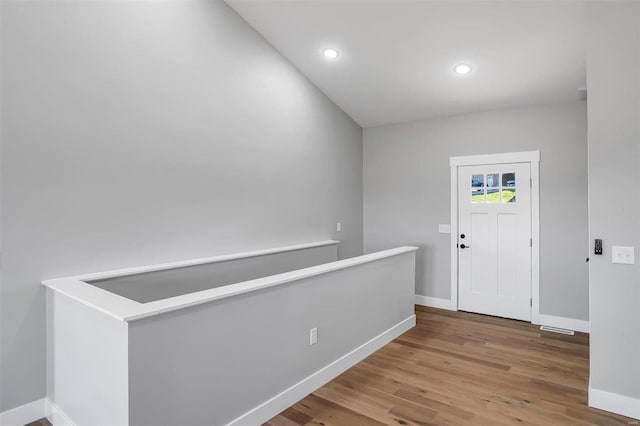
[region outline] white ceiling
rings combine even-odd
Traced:
[[[583,3],[574,1],[418,1],[392,0],[383,1],[351,0],[226,0],[232,7],[329,97],[357,122],[364,127],[500,108],[567,101],[579,99],[578,88],[586,86],[583,18]],[[465,62],[473,66],[472,74],[457,76],[453,71],[454,65]],[[327,61],[320,52],[326,47],[334,47],[341,53],[337,60]]]

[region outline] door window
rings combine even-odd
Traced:
[[[471,202],[474,203],[498,204],[503,203],[512,203],[516,202],[516,172],[511,172],[507,173],[472,174],[471,178]]]

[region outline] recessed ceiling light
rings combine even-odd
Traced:
[[[338,51],[332,48],[324,48],[322,52],[325,58],[330,59],[335,59],[339,56]]]
[[[472,69],[470,65],[466,64],[459,64],[454,67],[454,71],[457,73],[462,75],[470,73]]]

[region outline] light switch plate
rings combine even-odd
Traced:
[[[634,247],[620,246],[612,246],[611,250],[612,252],[612,263],[627,264],[635,264],[634,253]]]
[[[439,224],[439,233],[450,234],[451,232],[451,225],[449,224]]]

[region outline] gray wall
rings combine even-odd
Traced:
[[[2,286],[1,397],[0,412],[45,396],[45,290],[38,285],[41,279],[334,238],[341,240],[339,257],[358,255],[362,250],[362,129],[315,88],[224,3],[215,1],[159,2],[2,1]],[[337,221],[342,222],[342,233],[334,233]]]
[[[132,322],[129,328],[129,348],[130,424],[155,426],[194,425],[224,425],[282,392],[377,336],[413,316],[414,251],[261,290]],[[318,328],[318,344],[309,346],[309,329]],[[257,424],[245,421],[238,424]]]
[[[640,399],[640,316],[638,312],[640,303],[640,71],[640,3],[607,2],[603,3],[592,2],[587,4],[587,61],[589,125],[589,201],[591,238],[603,238],[604,256],[593,256],[590,265],[591,309],[591,338],[590,343],[591,387]],[[611,245],[635,246],[635,265],[611,264]]]
[[[540,279],[540,313],[578,319],[588,320],[587,231],[587,179],[586,102],[495,111],[364,129],[364,237],[365,251],[370,252],[401,245],[418,245],[416,294],[446,299],[450,299],[450,235],[438,233],[438,224],[450,223],[450,189],[449,156],[537,150],[541,152],[540,175],[541,268]]]

